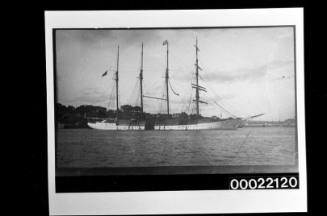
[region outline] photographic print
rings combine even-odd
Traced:
[[[163,29],[83,30],[55,30],[56,76],[56,116],[57,143],[56,156],[58,172],[63,168],[167,167],[200,166],[239,166],[242,172],[248,172],[247,166],[261,165],[272,166],[292,166],[291,170],[297,172],[296,112],[295,89],[294,27],[290,26],[272,27]]]
[[[54,192],[58,194],[103,192],[162,191],[194,191],[209,190],[218,191],[235,190],[266,191],[270,189],[281,189],[282,193],[299,190],[300,186],[299,143],[299,129],[303,116],[299,118],[298,87],[297,78],[304,75],[298,72],[297,59],[298,36],[295,24],[241,25],[195,25],[165,26],[160,25],[146,26],[98,26],[94,21],[95,26],[55,26],[50,29],[52,49],[46,52],[51,53],[53,62],[51,69],[52,83],[53,139],[52,146],[52,178],[55,183]]]

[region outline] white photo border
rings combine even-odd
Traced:
[[[268,212],[307,212],[307,188],[306,165],[305,134],[304,85],[304,49],[303,26],[303,8],[279,8],[277,9],[235,9],[213,10],[131,11],[45,11],[46,59],[47,105],[48,157],[48,176],[49,210],[50,215],[96,215],[113,214],[117,215],[124,214],[166,214],[211,213],[245,213]],[[279,25],[294,25],[296,38],[296,84],[297,128],[299,177],[300,189],[284,190],[246,190],[242,191],[222,190],[178,191],[134,192],[74,193],[56,193],[55,184],[55,132],[54,109],[54,94],[53,29],[60,28],[131,28],[198,27],[277,26]]]

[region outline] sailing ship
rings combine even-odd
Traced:
[[[143,94],[143,42],[141,49],[141,65],[139,74],[140,96],[140,110],[143,114],[143,98],[161,100],[166,102],[167,112],[164,118],[160,117],[153,119],[134,119],[126,120],[120,119],[119,112],[119,97],[118,93],[119,87],[119,45],[117,52],[117,59],[115,75],[116,99],[116,118],[114,119],[95,122],[87,122],[90,128],[102,130],[206,130],[210,129],[219,130],[234,130],[244,125],[244,122],[242,118],[212,119],[202,118],[200,114],[200,104],[208,104],[208,103],[200,99],[200,91],[206,93],[207,89],[204,87],[199,85],[199,71],[203,69],[199,66],[198,55],[199,50],[197,37],[196,39],[195,50],[196,59],[195,62],[195,83],[192,83],[192,89],[195,89],[195,98],[191,101],[195,103],[196,109],[196,114],[195,119],[190,120],[187,122],[179,122],[173,119],[169,118],[171,116],[170,112],[169,89],[169,45],[166,39],[162,45],[166,46],[166,60],[165,83],[165,97],[160,98],[158,97],[148,96]]]

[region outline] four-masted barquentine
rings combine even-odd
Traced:
[[[202,70],[198,61],[198,51],[199,51],[197,38],[196,40],[195,49],[196,58],[195,65],[195,83],[192,83],[192,88],[195,89],[195,98],[191,101],[195,103],[196,109],[196,113],[195,118],[184,121],[183,122],[170,118],[169,87],[169,45],[166,39],[162,45],[166,45],[166,60],[165,83],[165,97],[163,98],[149,96],[143,95],[143,44],[142,42],[141,57],[141,65],[139,74],[140,96],[140,112],[143,113],[143,98],[162,100],[166,102],[167,114],[154,119],[134,119],[126,120],[120,119],[119,112],[119,45],[117,52],[117,59],[115,75],[116,97],[116,118],[113,120],[105,120],[98,122],[93,122],[95,123],[88,122],[88,126],[94,129],[107,130],[195,130],[218,129],[236,129],[244,124],[242,118],[214,119],[202,118],[200,114],[200,104],[206,104],[208,103],[200,99],[200,91],[205,93],[207,91],[205,87],[199,85],[199,71]]]

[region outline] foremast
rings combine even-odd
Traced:
[[[166,68],[165,79],[166,93],[166,97],[167,109],[167,113],[168,117],[170,113],[169,106],[169,47],[168,42],[166,39],[162,44],[167,46],[166,57]]]
[[[194,84],[192,84],[192,88],[196,89],[195,90],[195,100],[193,100],[196,104],[196,112],[197,120],[200,116],[200,109],[199,104],[202,103],[207,104],[207,102],[203,101],[200,100],[200,91],[202,91],[207,92],[205,88],[199,85],[199,70],[203,70],[202,69],[199,65],[198,58],[198,54],[199,50],[198,45],[198,41],[196,37],[195,51],[196,53],[195,69],[196,83]]]
[[[119,46],[118,44],[117,53],[117,60],[115,76],[116,88],[116,125],[119,125]]]

